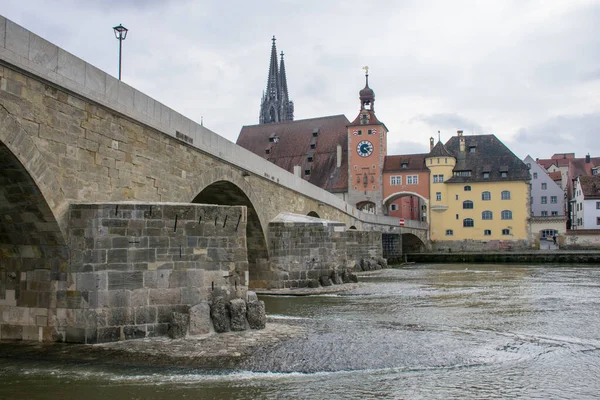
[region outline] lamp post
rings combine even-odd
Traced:
[[[273,150],[274,164],[276,164],[276,148],[280,138],[276,135],[274,135],[272,139],[273,139],[274,147],[273,145]]]
[[[121,80],[121,68],[122,46],[122,41],[125,40],[127,35],[128,29],[121,25],[120,23],[120,25],[113,27],[114,32],[117,40],[119,40],[119,72],[118,79]]]

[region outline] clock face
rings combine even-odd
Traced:
[[[357,146],[357,152],[359,156],[363,157],[367,157],[371,155],[373,151],[373,146],[371,142],[364,140],[366,141],[360,141]]]

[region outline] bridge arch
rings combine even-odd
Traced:
[[[2,270],[0,274],[0,290],[3,294],[2,299],[5,303],[20,307],[31,307],[46,309],[53,307],[52,300],[56,301],[56,296],[51,281],[66,281],[67,277],[64,268],[68,263],[69,253],[66,241],[55,216],[45,197],[32,176],[23,163],[9,147],[12,143],[0,142],[0,266]],[[27,286],[21,286],[22,282],[28,282]]]
[[[308,216],[316,218],[321,218],[315,211],[311,211],[306,215]]]
[[[216,173],[209,177],[209,183],[202,186],[202,188],[192,201],[192,203],[240,206],[246,206],[247,210],[246,243],[247,247],[249,278],[248,284],[250,288],[256,288],[261,286],[259,283],[261,276],[261,271],[268,271],[268,261],[269,257],[268,252],[266,224],[262,222],[260,212],[255,206],[256,200],[252,201],[252,192],[248,184],[241,178],[236,182],[232,182],[234,174],[227,173],[218,167]]]
[[[428,207],[429,199],[425,197],[421,194],[416,192],[406,191],[401,192],[396,192],[386,197],[383,201],[384,208],[385,212],[389,215],[390,205],[395,201],[400,198],[411,196],[417,197],[419,200],[419,205],[424,206],[424,210],[419,209],[417,212],[419,216],[420,221],[423,214],[423,211],[427,212]]]
[[[426,248],[425,243],[417,236],[411,233],[402,233],[402,254],[423,252]]]

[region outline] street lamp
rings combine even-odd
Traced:
[[[273,139],[274,146],[273,147],[273,152],[274,162],[276,165],[276,145],[278,144],[280,137],[276,135],[273,135],[272,139]]]
[[[119,40],[119,74],[118,79],[121,80],[121,67],[122,45],[122,41],[125,40],[127,35],[128,29],[121,25],[120,23],[120,25],[113,27],[114,32],[117,40]]]

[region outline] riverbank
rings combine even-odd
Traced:
[[[406,254],[406,262],[429,263],[492,263],[525,264],[529,263],[536,264],[600,264],[600,249],[597,251],[577,250],[560,250],[542,251],[538,250],[526,251],[502,252],[447,252],[425,253],[414,253]]]

